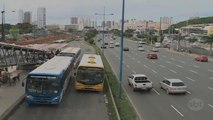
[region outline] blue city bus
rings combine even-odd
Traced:
[[[56,56],[51,59],[40,66],[28,74],[26,81],[25,92],[25,99],[26,103],[31,104],[60,104],[61,101],[70,80],[73,70],[74,62],[72,57],[60,56]]]

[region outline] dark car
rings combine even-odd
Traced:
[[[108,48],[104,45],[101,45],[102,50],[103,49],[104,49]]]
[[[158,58],[157,54],[153,53],[149,53],[148,55],[147,53],[147,58],[152,59],[158,59]]]
[[[124,47],[123,51],[124,50],[125,51],[129,51],[129,48],[128,47]]]
[[[201,55],[198,56],[194,59],[197,61],[204,62],[208,62],[208,60],[207,56]]]
[[[108,45],[108,42],[105,42],[105,45]]]

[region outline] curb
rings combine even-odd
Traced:
[[[120,115],[118,111],[117,106],[116,104],[112,93],[111,88],[109,84],[108,77],[107,78],[107,83],[110,94],[111,98],[112,98],[112,102],[114,106],[116,113],[117,119],[120,120],[121,120]]]

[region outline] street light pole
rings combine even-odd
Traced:
[[[102,52],[104,55],[105,42],[104,38],[105,40],[105,33],[104,35],[105,27],[105,8],[104,6],[103,17],[103,36],[102,40],[103,38],[102,48]]]
[[[5,10],[1,11],[2,15],[2,41],[5,41],[4,30],[4,15],[5,11],[3,11]]]
[[[124,39],[123,41],[124,37],[124,17],[125,13],[124,15],[125,11],[124,12],[125,8],[125,0],[123,0],[122,7],[122,21],[121,36],[121,41],[120,56],[120,70],[119,83],[119,87],[118,85],[119,89],[118,88],[119,92],[118,90],[119,97],[121,100],[121,94],[122,86],[123,72],[123,49]]]
[[[105,27],[105,15],[115,15],[113,13],[109,14],[106,14],[105,11],[105,6],[104,9],[103,14],[97,13],[94,14],[97,15],[103,15],[103,32],[102,36],[103,34],[102,43],[101,49],[102,47],[102,53],[104,54],[105,41],[104,43],[105,39],[105,34],[104,36]]]

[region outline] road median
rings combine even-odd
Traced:
[[[109,116],[111,120],[120,120],[118,119],[125,120],[139,120],[139,118],[136,113],[136,112],[131,103],[130,103],[128,98],[124,90],[122,88],[122,93],[121,98],[119,98],[118,93],[118,82],[117,78],[114,73],[110,65],[105,57],[101,52],[101,51],[96,45],[92,45],[94,48],[97,54],[100,54],[104,63],[106,73],[108,82],[108,84],[105,84],[106,91],[107,97],[109,100],[108,108]],[[110,96],[110,92],[111,90],[111,94]],[[114,107],[111,106],[113,105]],[[113,102],[114,100],[114,104]]]

